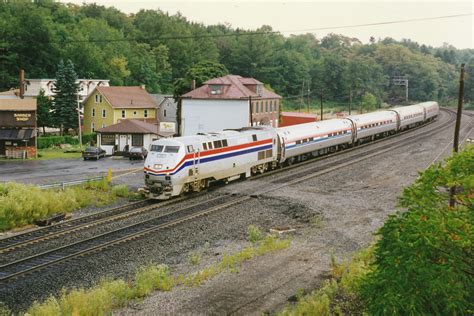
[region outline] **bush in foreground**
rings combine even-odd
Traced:
[[[47,217],[57,213],[68,213],[77,209],[89,206],[99,206],[108,204],[114,201],[118,197],[128,197],[129,194],[128,189],[123,186],[114,187],[110,189],[109,184],[105,181],[89,182],[81,186],[68,187],[64,190],[44,190],[32,185],[28,185],[17,183],[10,183],[0,184],[0,231],[23,226],[34,223],[35,220]]]
[[[413,185],[405,189],[399,203],[408,211],[391,216],[378,233],[381,237],[376,246],[374,269],[367,277],[363,283],[361,294],[365,300],[367,309],[371,314],[412,315],[432,314],[459,315],[474,313],[473,303],[474,291],[474,254],[473,249],[474,233],[474,147],[469,147],[447,160],[445,166],[435,165],[424,171]],[[449,188],[453,185],[457,187],[456,207],[449,207]]]

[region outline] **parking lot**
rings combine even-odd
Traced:
[[[143,160],[135,160],[131,161],[127,158],[119,157],[106,157],[97,161],[93,160],[84,161],[82,158],[73,159],[35,160],[8,160],[0,161],[0,182],[18,182],[34,184],[46,184],[90,178],[107,174],[109,167],[112,171],[113,176],[118,176],[117,180],[120,182],[126,181],[133,185],[143,182],[143,174],[142,170],[143,164]],[[123,177],[118,175],[127,174]]]

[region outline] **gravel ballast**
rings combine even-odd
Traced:
[[[248,225],[257,225],[267,232],[271,227],[296,227],[291,248],[276,253],[268,254],[245,263],[237,273],[224,273],[196,288],[181,287],[168,292],[157,292],[140,303],[135,303],[117,314],[220,314],[226,313],[249,314],[278,311],[300,288],[308,291],[317,287],[327,275],[331,256],[346,258],[353,252],[366,246],[373,240],[373,234],[383,223],[387,216],[395,211],[397,197],[403,187],[413,182],[419,170],[423,170],[444,150],[452,136],[452,128],[448,132],[433,136],[429,139],[384,154],[303,182],[252,198],[238,205],[122,245],[81,259],[78,264],[66,263],[2,288],[0,294],[1,300],[16,311],[25,310],[35,300],[44,300],[50,293],[58,294],[63,287],[89,287],[104,277],[131,279],[137,268],[151,262],[169,264],[173,273],[183,273],[197,270],[217,260],[226,252],[233,252],[247,245],[246,234]],[[263,187],[271,178],[262,178],[251,182],[241,182],[219,188],[200,196],[198,200],[206,200],[216,195],[233,193],[253,187]],[[202,255],[200,263],[196,265],[189,264],[189,255],[196,252]]]

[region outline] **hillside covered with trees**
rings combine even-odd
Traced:
[[[392,85],[390,78],[404,74],[409,80],[411,101],[436,100],[443,102],[451,102],[457,98],[460,63],[467,63],[466,102],[474,100],[474,84],[474,49],[459,50],[449,45],[437,48],[418,44],[409,40],[397,41],[390,38],[372,39],[369,44],[364,44],[358,39],[332,34],[320,39],[310,34],[285,37],[267,25],[252,31],[233,28],[227,25],[204,25],[189,22],[185,17],[152,10],[142,10],[135,14],[127,15],[112,7],[106,7],[94,4],[67,5],[50,1],[0,2],[0,91],[18,86],[18,73],[20,68],[25,69],[28,78],[54,78],[59,60],[72,60],[79,78],[92,78],[109,79],[112,85],[136,85],[145,84],[148,91],[154,93],[174,93],[174,82],[188,82],[194,79],[200,84],[200,78],[185,78],[194,72],[193,67],[225,69],[230,73],[257,78],[289,100],[309,93],[311,98],[318,98],[322,92],[326,100],[347,102],[351,93],[354,101],[360,100],[367,92],[386,102],[399,102],[404,100],[405,93],[403,87]]]

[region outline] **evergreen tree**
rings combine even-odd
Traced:
[[[70,128],[77,128],[78,126],[77,110],[76,109],[78,105],[77,102],[78,84],[76,83],[77,77],[72,61],[68,60],[65,64],[62,59],[58,65],[58,69],[56,75],[56,82],[54,90],[54,100],[53,104],[54,112],[54,119],[56,123],[61,129],[61,136],[66,129],[66,131]]]
[[[37,125],[43,128],[43,134],[45,134],[45,127],[48,126],[52,126],[53,124],[53,119],[51,111],[52,109],[52,104],[51,100],[47,97],[46,98],[45,93],[43,89],[41,89],[39,94],[36,99],[37,101]]]

